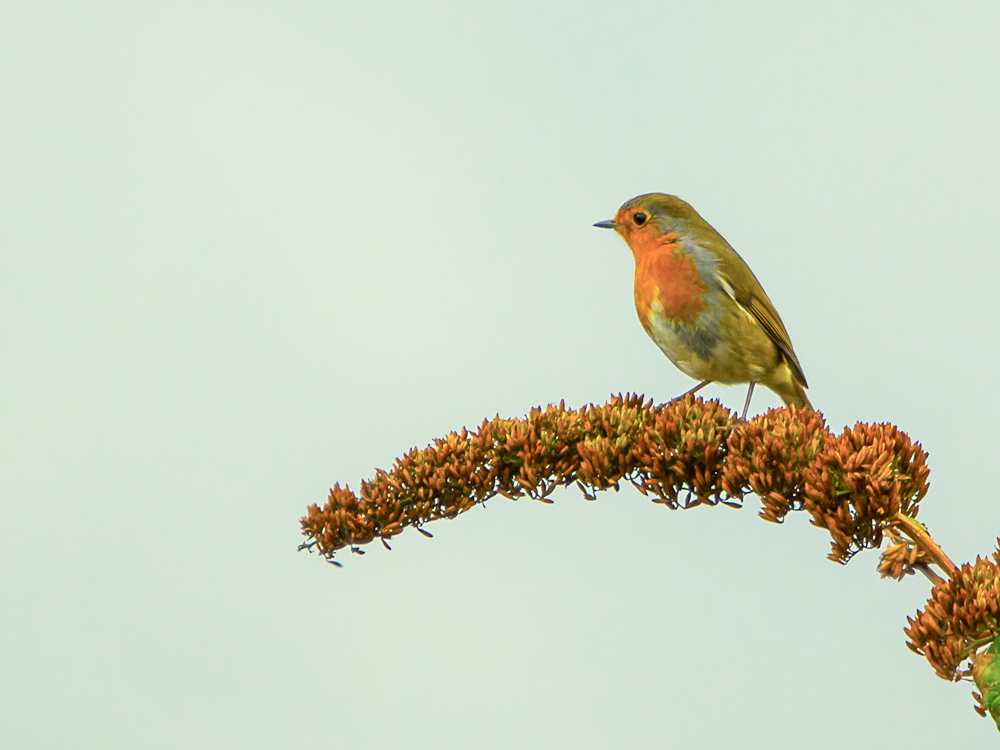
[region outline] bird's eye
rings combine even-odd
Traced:
[[[634,221],[637,226],[641,226],[646,223],[648,218],[646,214],[642,212],[637,212],[634,216]]]

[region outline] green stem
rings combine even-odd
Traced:
[[[958,568],[935,542],[928,532],[925,526],[914,519],[901,513],[897,513],[892,519],[892,523],[904,533],[942,569],[950,578],[957,574]]]

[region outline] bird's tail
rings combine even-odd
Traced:
[[[786,406],[794,406],[800,408],[813,408],[805,392],[804,388],[798,381],[793,378],[790,382],[781,384],[783,386],[774,390],[782,399]]]

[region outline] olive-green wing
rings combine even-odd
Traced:
[[[758,281],[750,269],[734,249],[726,243],[718,254],[720,261],[719,273],[722,277],[723,285],[737,303],[751,314],[769,336],[790,366],[796,378],[803,387],[808,387],[806,379],[795,354],[788,334],[777,312]]]

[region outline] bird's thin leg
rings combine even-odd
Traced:
[[[743,412],[741,417],[741,421],[745,421],[746,419],[755,385],[754,381],[750,381],[749,386],[748,393]]]
[[[682,400],[688,396],[696,393],[714,381],[709,380],[705,380],[700,383],[688,391],[681,395],[671,399],[671,402],[676,401]]]

